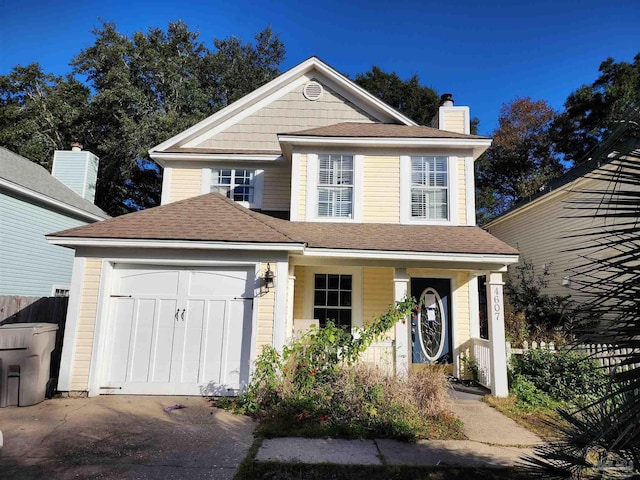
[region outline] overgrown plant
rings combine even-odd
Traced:
[[[387,375],[381,371],[358,363],[361,353],[393,327],[397,322],[402,321],[416,308],[416,300],[409,298],[394,305],[368,325],[348,332],[329,321],[323,329],[313,328],[286,346],[281,354],[271,347],[265,347],[256,362],[254,375],[247,392],[226,405],[224,400],[217,402],[222,406],[229,406],[237,411],[255,416],[262,420],[262,430],[265,435],[290,435],[356,437],[390,437],[410,441],[418,437],[456,437],[460,435],[460,424],[447,410],[447,382],[443,371],[439,369],[412,375],[405,379]]]

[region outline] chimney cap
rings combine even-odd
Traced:
[[[83,144],[79,142],[75,141],[71,141],[73,142],[70,142],[71,151],[82,151],[83,147]]]
[[[441,106],[452,106],[454,105],[454,101],[453,96],[451,93],[444,93],[446,94],[442,94],[440,98],[440,102]]]

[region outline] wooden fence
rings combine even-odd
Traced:
[[[51,356],[51,364],[50,377],[57,379],[59,375],[60,363],[68,302],[68,297],[36,297],[14,296],[0,296],[0,325],[19,323],[34,323],[38,322],[47,323],[54,323],[58,325],[58,329],[56,333],[56,344]]]
[[[610,370],[614,369],[620,362],[630,354],[634,353],[633,349],[625,349],[617,348],[613,345],[587,344],[581,344],[573,348],[579,353],[597,360],[601,366],[606,367]],[[555,352],[556,348],[554,342],[538,342],[534,341],[530,343],[525,341],[520,348],[513,348],[510,342],[506,342],[506,348],[507,358],[509,361],[512,355],[521,355],[530,350],[544,349]],[[640,366],[640,365],[625,365],[624,370]]]

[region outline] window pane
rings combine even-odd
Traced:
[[[316,290],[314,294],[314,305],[317,306],[323,306],[327,304],[326,301],[327,300],[326,295],[326,291],[322,290]]]
[[[352,282],[352,280],[351,275],[341,275],[340,278],[340,289],[343,290],[351,290]]]
[[[346,310],[340,310],[339,313],[339,326],[348,330],[352,329],[351,328],[352,323],[351,314],[351,310],[344,309]]]
[[[349,307],[351,306],[351,291],[341,291],[340,294],[340,306],[344,306]]]
[[[316,274],[315,277],[315,287],[316,289],[320,288],[322,289],[326,288],[326,275],[324,274]]]
[[[337,291],[331,291],[331,290],[327,292],[327,296],[326,298],[327,300],[326,305],[329,306],[339,306],[339,292]]]
[[[339,275],[332,274],[328,275],[328,288],[338,290],[340,287],[340,275]]]

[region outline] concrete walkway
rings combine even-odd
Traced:
[[[271,461],[305,463],[326,463],[368,465],[395,465],[489,467],[505,467],[516,466],[522,456],[532,455],[534,446],[542,443],[540,438],[481,401],[479,396],[464,393],[452,392],[452,411],[463,420],[466,440],[420,440],[415,445],[387,439],[363,440],[280,438],[264,440],[256,456],[256,461]]]

